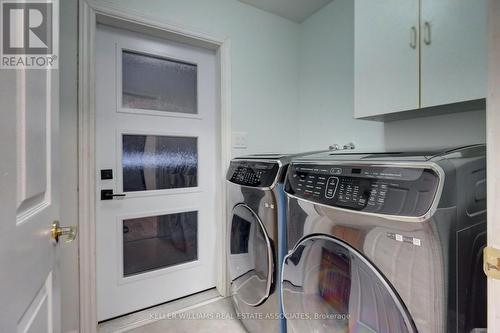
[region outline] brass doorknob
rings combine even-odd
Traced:
[[[495,248],[491,247],[485,247],[483,251],[483,269],[487,277],[495,279],[500,280],[500,249]]]
[[[59,237],[63,236],[66,238],[64,242],[69,243],[71,242],[76,238],[77,234],[77,228],[76,226],[66,227],[61,227],[59,221],[55,220],[52,224],[51,231],[51,239],[56,243],[60,242],[59,241]]]

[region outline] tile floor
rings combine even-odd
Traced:
[[[98,333],[119,333],[123,332],[144,333],[167,333],[172,332],[185,333],[197,332],[204,333],[212,332],[223,333],[227,332],[234,333],[242,333],[246,332],[239,320],[237,320],[230,298],[222,298],[214,288],[191,296],[128,315],[99,324],[98,329]]]

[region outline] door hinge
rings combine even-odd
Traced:
[[[500,280],[500,250],[492,247],[485,247],[483,254],[484,254],[483,261],[483,269],[487,277]]]

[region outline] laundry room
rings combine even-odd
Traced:
[[[500,204],[499,178],[500,140],[500,1],[485,0],[0,0],[1,36],[0,96],[4,104],[0,131],[2,146],[0,205],[6,221],[1,228],[0,264],[7,268],[0,275],[0,331],[53,333],[178,332],[304,333],[309,332],[432,333],[500,333],[500,219],[492,210]]]

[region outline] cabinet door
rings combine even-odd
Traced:
[[[419,108],[419,48],[418,37],[419,15],[419,0],[355,0],[355,117],[359,118]]]
[[[421,39],[422,56],[421,61],[421,106],[426,107],[477,99],[486,97],[487,27],[487,0],[422,0]]]

